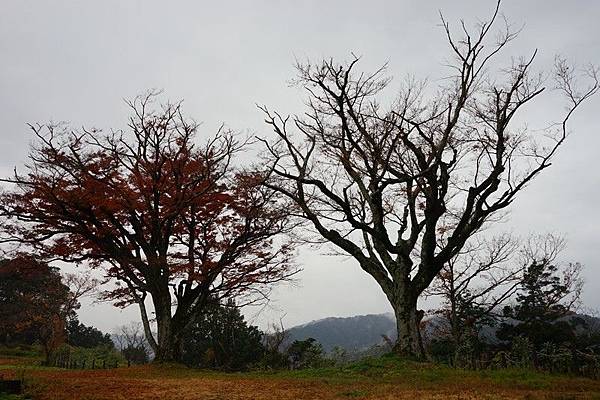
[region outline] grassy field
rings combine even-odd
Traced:
[[[37,399],[118,399],[122,400],[147,399],[314,399],[586,399],[600,399],[600,381],[574,377],[548,375],[520,370],[474,371],[462,371],[425,363],[418,363],[401,360],[391,357],[360,362],[347,367],[277,372],[222,373],[189,369],[177,365],[149,366],[100,370],[66,370],[40,367],[30,364],[29,359],[16,357],[0,358],[0,375],[5,377],[16,377],[25,379],[27,397],[9,397],[0,395],[0,400],[28,398]]]

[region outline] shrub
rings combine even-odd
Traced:
[[[149,362],[149,353],[146,347],[142,345],[134,346],[136,345],[130,345],[121,350],[121,353],[126,360],[131,363],[136,364],[145,364]]]
[[[511,364],[518,367],[525,368],[529,368],[533,367],[533,362],[534,348],[531,342],[527,337],[523,336],[518,336],[513,339],[511,347],[510,356]]]
[[[313,338],[309,338],[301,341],[300,340],[296,340],[291,344],[287,350],[287,354],[290,362],[290,366],[292,369],[315,368],[331,365],[333,362],[324,358],[322,345]]]
[[[112,346],[105,345],[91,348],[75,347],[68,345],[62,345],[55,353],[51,361],[51,365],[62,367],[91,368],[114,367],[120,365],[125,365],[128,361]]]
[[[183,341],[182,348],[182,359],[185,364],[195,367],[229,370],[243,370],[258,364],[265,351],[261,341],[263,335],[258,328],[248,324],[232,301],[226,305],[214,305],[207,307],[207,311],[191,328]]]

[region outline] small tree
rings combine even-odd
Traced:
[[[276,323],[272,323],[268,332],[263,333],[262,340],[264,351],[263,357],[261,361],[261,365],[266,368],[275,369],[283,368],[289,366],[289,360],[286,354],[284,354],[285,346],[289,340],[289,333],[285,328],[283,322],[283,318],[281,318],[278,326]]]
[[[120,326],[117,331],[112,334],[115,338],[115,342],[119,350],[122,350],[127,347],[133,347],[146,346],[148,345],[145,338],[144,333],[143,327],[140,323],[132,322],[127,325]]]
[[[129,135],[119,130],[106,134],[98,130],[71,130],[63,125],[31,126],[38,141],[31,152],[25,173],[17,173],[6,181],[14,187],[0,196],[3,241],[29,245],[45,259],[84,263],[94,268],[103,268],[107,277],[118,285],[104,296],[120,307],[135,303],[139,307],[146,337],[158,361],[178,360],[184,331],[202,314],[208,299],[246,295],[255,299],[267,296],[269,285],[287,279],[294,272],[290,257],[291,249],[281,235],[287,230],[288,212],[274,192],[261,185],[263,178],[260,172],[244,170],[233,165],[236,154],[247,148],[248,142],[237,140],[235,134],[223,129],[200,145],[196,140],[197,123],[184,117],[179,104],[168,104],[155,109],[152,102],[156,95],[152,93],[129,102],[133,114],[129,122]],[[147,296],[151,298],[158,336],[153,333],[146,305]]]
[[[289,211],[306,222],[318,239],[332,244],[338,251],[355,259],[363,270],[372,276],[386,295],[395,313],[398,335],[396,352],[419,356],[423,353],[419,329],[422,313],[417,310],[417,300],[448,262],[460,252],[471,237],[513,202],[517,196],[538,174],[547,169],[567,135],[567,123],[575,110],[599,89],[595,68],[586,71],[593,83],[584,90],[577,89],[575,72],[561,59],[556,62],[556,85],[566,96],[568,107],[561,120],[546,130],[530,131],[516,123],[524,108],[544,92],[544,80],[531,70],[535,52],[529,57],[510,62],[495,75],[490,69],[501,53],[517,36],[507,25],[496,37],[493,29],[498,13],[499,3],[490,21],[480,23],[471,33],[462,23],[462,38],[456,40],[447,22],[441,19],[453,59],[449,61],[451,75],[432,96],[425,85],[410,79],[390,106],[382,105],[382,92],[391,81],[383,75],[384,67],[372,73],[357,72],[358,57],[343,65],[329,59],[315,64],[299,64],[297,82],[307,93],[307,110],[292,119],[263,107],[267,122],[276,134],[278,141],[263,140],[272,171],[264,185],[290,198],[297,207]]]
[[[264,352],[264,348],[262,344],[262,333],[256,326],[248,325],[238,307],[230,300],[225,305],[213,304],[207,310],[190,328],[183,341],[183,355],[182,359],[186,364],[197,367],[215,368],[229,370],[243,370],[254,364],[258,363]]]
[[[145,338],[144,332],[142,324],[133,322],[128,325],[121,326],[117,332],[113,335],[118,348],[125,359],[134,364],[144,364],[148,362],[150,357],[149,350],[149,346]]]
[[[295,369],[312,368],[322,366],[324,362],[322,345],[313,338],[309,338],[304,340],[296,340],[290,344],[287,350],[287,354],[289,358],[291,368]]]
[[[494,323],[497,317],[501,312],[500,308],[502,304],[513,296],[518,288],[524,267],[515,256],[518,252],[518,239],[506,234],[487,240],[483,239],[468,245],[444,266],[430,288],[426,291],[427,295],[440,297],[443,302],[443,306],[433,312],[443,317],[448,323],[450,329],[448,333],[456,347],[462,341],[465,335],[477,336],[481,325]]]
[[[525,337],[539,350],[544,343],[561,344],[567,342],[573,343],[576,337],[575,326],[577,321],[572,321],[561,318],[571,315],[579,302],[584,281],[580,277],[581,265],[577,263],[562,265],[557,262],[556,258],[564,246],[562,239],[552,236],[534,238],[528,252],[531,262],[524,270],[520,282],[519,291],[514,305],[505,307],[504,312],[505,316],[513,318],[517,323],[504,323],[498,333],[498,337],[507,340],[511,340],[519,336]]]
[[[78,298],[65,284],[57,268],[52,267],[29,256],[21,256],[12,259],[0,261],[0,337],[6,344],[16,340],[31,343],[38,341],[42,346],[45,357],[45,362],[49,363],[54,352],[66,339],[65,330],[67,320],[79,306]]]
[[[148,349],[144,346],[133,346],[129,345],[122,349],[121,353],[126,360],[131,363],[138,364],[145,364],[149,362],[149,356]]]

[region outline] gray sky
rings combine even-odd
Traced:
[[[211,134],[222,121],[234,129],[260,133],[268,132],[254,104],[261,103],[286,113],[302,112],[299,91],[286,83],[294,76],[293,59],[332,57],[342,60],[349,58],[351,52],[363,56],[362,67],[367,70],[389,61],[389,74],[398,78],[390,85],[393,89],[407,73],[435,80],[444,75],[443,61],[449,54],[439,22],[438,9],[454,27],[462,17],[470,24],[490,15],[496,1],[285,1],[162,1],[43,1],[3,0],[0,4],[0,118],[1,124],[0,173],[5,175],[24,162],[31,137],[26,122],[69,121],[75,126],[124,128],[128,110],[122,101],[152,88],[165,89],[165,97],[172,100],[185,99],[185,113],[204,123],[201,132]],[[565,259],[584,263],[586,283],[584,299],[587,306],[600,309],[599,230],[600,173],[597,167],[599,142],[597,113],[600,108],[599,96],[583,106],[572,122],[572,133],[549,171],[537,179],[514,204],[510,218],[503,228],[522,235],[532,232],[561,232],[569,239]],[[320,255],[317,251],[305,250],[299,260],[304,268],[296,285],[276,288],[271,306],[254,319],[263,326],[285,314],[284,323],[288,326],[324,317],[384,312],[389,310],[386,299],[375,283],[352,261]],[[550,0],[504,0],[502,11],[516,27],[525,25],[521,35],[505,56],[529,55],[533,49],[539,48],[538,67],[548,69],[557,53],[581,64],[600,64],[600,2],[592,0],[566,1]],[[108,304],[96,305],[85,303],[79,319],[107,331],[138,316],[136,308],[120,312]],[[555,117],[544,113],[544,100],[531,113],[532,121]],[[250,317],[258,310],[247,310]]]

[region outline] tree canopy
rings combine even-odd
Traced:
[[[3,241],[26,245],[44,259],[83,263],[102,270],[117,286],[104,296],[122,306],[134,303],[139,306],[148,342],[155,351],[157,360],[178,359],[183,331],[201,314],[208,299],[246,295],[248,299],[267,295],[269,284],[287,279],[295,271],[291,258],[291,249],[283,236],[287,228],[288,215],[284,204],[273,191],[261,185],[262,174],[236,164],[236,156],[250,144],[223,127],[215,134],[200,142],[197,138],[198,123],[183,116],[180,103],[157,106],[155,92],[128,102],[132,112],[127,131],[113,131],[106,133],[96,129],[73,130],[63,125],[31,125],[37,141],[31,151],[25,172],[5,180],[14,186],[0,196]],[[157,338],[153,334],[146,305],[148,295],[152,302],[157,324]]]

